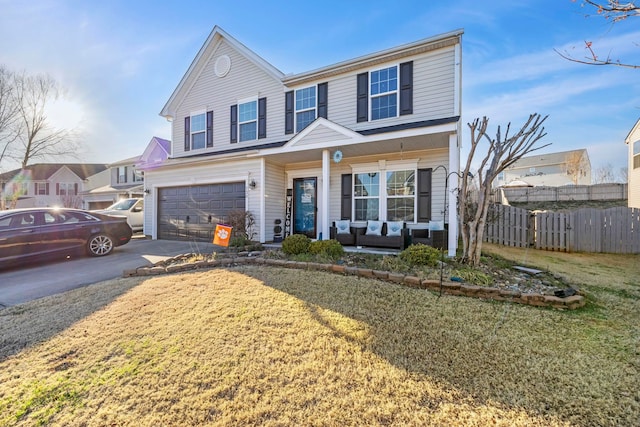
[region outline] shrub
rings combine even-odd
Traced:
[[[421,265],[434,267],[437,266],[441,256],[440,250],[430,246],[422,244],[413,244],[399,254],[400,258],[411,265]]]
[[[309,250],[310,253],[318,255],[324,255],[328,257],[333,260],[339,259],[344,253],[344,249],[340,243],[336,240],[333,239],[329,240],[321,240],[310,243]]]
[[[311,242],[310,238],[305,235],[299,234],[294,234],[286,237],[282,243],[282,251],[286,254],[291,255],[295,255],[304,253],[308,252],[310,243]]]

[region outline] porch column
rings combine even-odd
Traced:
[[[330,210],[329,207],[330,175],[330,151],[326,149],[322,151],[322,183],[321,218],[321,223],[320,230],[322,234],[322,240],[329,240],[329,214]]]
[[[458,141],[458,133],[449,135],[449,168],[448,185],[449,189],[448,200],[448,222],[449,226],[448,231],[448,256],[453,258],[456,254],[458,239],[458,223],[457,198],[456,196],[458,188],[460,169],[460,155]]]

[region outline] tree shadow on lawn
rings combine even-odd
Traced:
[[[22,351],[45,341],[68,328],[75,323],[105,307],[132,288],[142,282],[144,278],[131,278],[125,279],[119,278],[96,284],[86,286],[26,303],[13,306],[0,310],[0,362]]]
[[[506,303],[492,302],[463,297],[447,296],[438,297],[436,293],[353,276],[341,276],[329,273],[286,270],[274,276],[255,269],[243,269],[245,273],[265,282],[268,286],[287,293],[305,302],[311,316],[337,335],[382,357],[398,368],[438,381],[465,392],[480,404],[499,405],[511,409],[519,409],[545,418],[554,417],[582,425],[597,424],[604,420],[630,420],[638,406],[631,401],[633,386],[613,379],[628,369],[624,363],[611,363],[616,356],[601,348],[607,344],[606,333],[596,333],[590,341],[585,341],[584,315]],[[323,317],[321,309],[336,312],[367,325],[368,337],[364,339],[356,338]]]

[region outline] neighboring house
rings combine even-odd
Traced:
[[[142,168],[153,168],[160,164],[167,159],[170,149],[170,141],[157,137],[153,137],[146,147],[142,155],[130,158],[109,164],[107,170],[101,174],[94,177],[100,179],[100,185],[96,185],[97,181],[88,187],[90,189],[83,194],[86,209],[103,209],[124,198],[142,197],[144,190],[144,180]]]
[[[142,197],[143,193],[143,178],[141,172],[134,166],[139,159],[139,156],[137,156],[109,164],[108,169],[107,176],[109,180],[107,184],[89,190],[83,194],[84,201],[87,209],[103,209],[123,198]]]
[[[461,29],[299,74],[284,74],[221,29],[215,26],[160,114],[172,123],[171,157],[158,167],[143,166],[146,188],[150,191],[145,200],[145,233],[156,239],[194,239],[211,240],[214,224],[226,222],[229,211],[239,209],[251,212],[255,219],[256,238],[261,242],[273,241],[279,220],[286,234],[302,233],[314,238],[328,239],[330,223],[341,218],[364,224],[369,220],[403,220],[410,226],[444,219],[449,225],[449,254],[457,245],[456,197],[448,197],[445,210],[445,179],[449,179],[452,195],[457,185],[455,173],[459,172],[461,96]]]
[[[494,185],[498,187],[503,186],[552,186],[575,185],[591,185],[591,166],[588,154],[586,149],[569,151],[534,155],[522,158],[506,169],[498,176]]]
[[[628,147],[628,207],[635,208],[640,208],[640,120],[638,120],[628,135],[625,141]]]
[[[86,189],[88,178],[105,170],[108,166],[104,164],[72,164],[45,163],[30,165],[23,169],[18,169],[1,174],[0,175],[3,208],[18,207],[33,207],[60,206],[82,208],[83,204],[81,193]]]

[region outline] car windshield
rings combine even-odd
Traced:
[[[112,205],[105,210],[128,210],[135,204],[137,200],[135,199],[126,199],[118,202]]]

